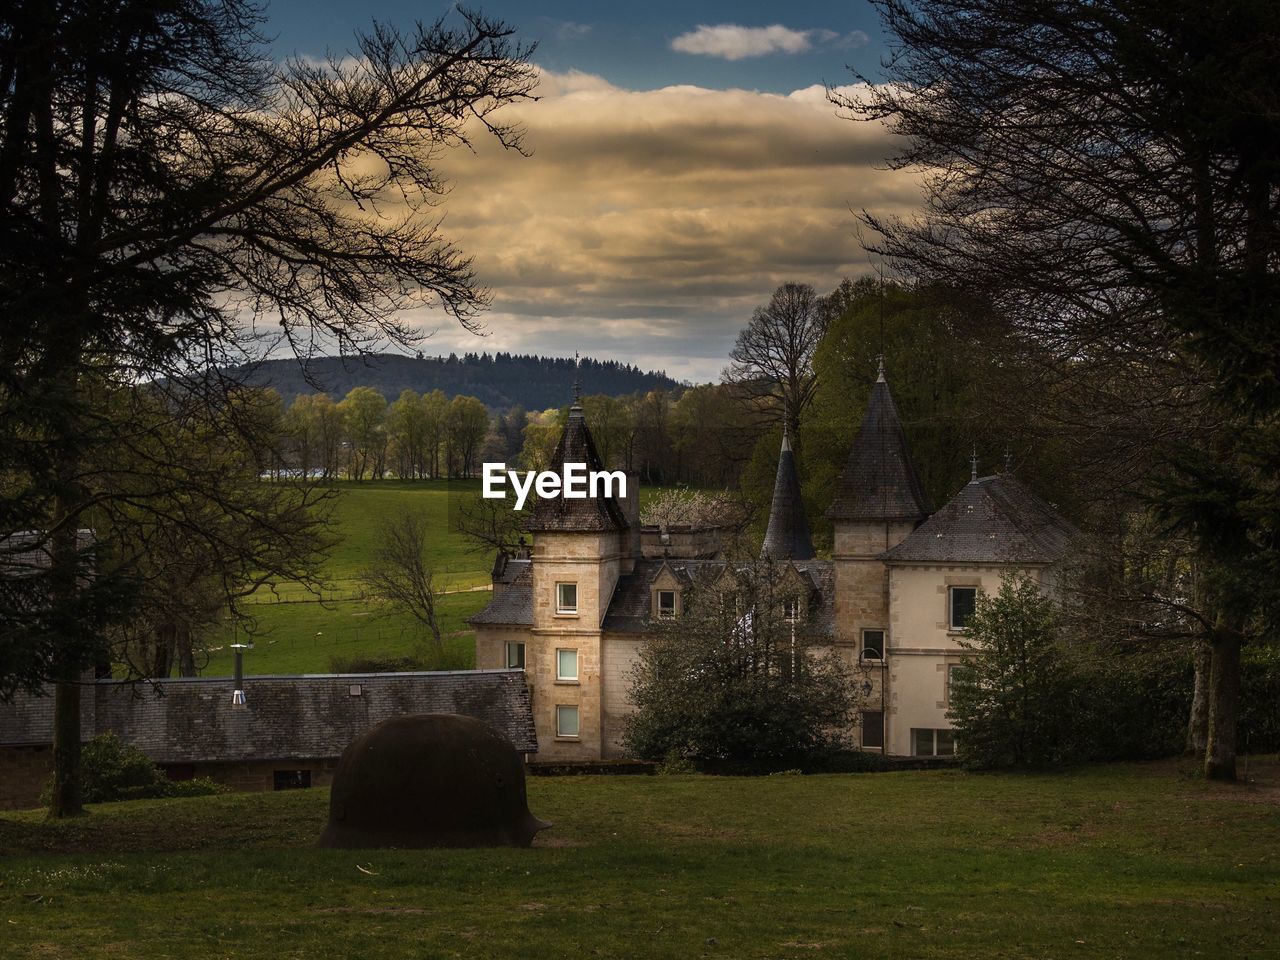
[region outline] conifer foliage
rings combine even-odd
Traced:
[[[961,645],[973,655],[955,671],[950,686],[950,718],[955,726],[959,754],[964,765],[978,768],[1047,765],[1067,758],[1072,752],[1072,685],[1069,667],[1057,642],[1052,602],[1042,594],[1039,584],[1031,578],[1005,577],[995,597],[980,596]]]

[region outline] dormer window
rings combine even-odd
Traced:
[[[677,614],[677,596],[675,590],[661,589],[656,591],[657,597],[657,610],[659,618],[674,618]]]
[[[576,615],[578,611],[578,600],[577,583],[561,582],[556,584],[556,613],[563,615]]]

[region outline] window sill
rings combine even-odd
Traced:
[[[554,614],[554,618],[563,619],[578,619],[580,615],[576,612],[558,611]]]
[[[577,743],[581,742],[581,738],[578,736],[573,736],[557,735],[553,738],[555,742],[564,742]]]
[[[580,686],[580,680],[576,679],[566,679],[558,678],[554,681],[555,685],[564,686]]]

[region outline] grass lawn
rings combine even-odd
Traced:
[[[441,603],[446,644],[445,666],[460,668],[474,666],[474,632],[463,621],[486,605],[489,593],[472,590],[489,586],[493,557],[487,553],[473,552],[452,527],[460,499],[472,497],[480,491],[480,481],[382,481],[335,483],[334,535],[338,540],[323,566],[327,585],[321,602],[298,583],[279,583],[257,591],[253,608],[258,624],[254,650],[246,656],[246,670],[254,674],[328,672],[333,656],[369,655],[396,657],[412,654],[423,639],[417,624],[405,616],[384,616],[378,606],[361,599],[360,573],[377,548],[377,531],[383,518],[412,510],[425,510],[433,539],[429,554],[440,588],[450,592]],[[234,670],[229,644],[246,639],[229,628],[209,642],[211,657],[202,674],[227,676]],[[642,488],[642,504],[661,488]]]
[[[1051,775],[973,775],[955,771],[745,779],[694,777],[530,778],[530,806],[556,825],[527,850],[425,851],[320,851],[311,847],[325,820],[328,794],[322,790],[106,805],[73,823],[47,823],[36,812],[0,814],[0,955],[7,957],[357,957],[361,958],[490,957],[957,958],[1276,957],[1280,936],[1280,766],[1254,761],[1252,786],[1228,787],[1196,780],[1173,763],[1101,766]]]
[[[329,672],[332,657],[371,656],[403,657],[422,650],[429,637],[411,617],[397,614],[386,615],[378,605],[353,600],[329,603],[301,602],[262,604],[254,649],[245,653],[246,671],[256,675]],[[474,632],[464,620],[483,608],[491,596],[487,589],[450,594],[440,598],[438,606],[442,633],[445,639],[446,663],[451,668],[474,668]],[[222,641],[211,644],[209,665],[201,672],[208,676],[231,675],[233,668],[230,633]]]
[[[297,583],[279,583],[257,591],[252,609],[258,622],[254,650],[246,656],[246,670],[254,674],[329,672],[332,657],[358,655],[393,657],[411,655],[423,642],[424,634],[410,617],[385,614],[380,605],[361,599],[360,570],[370,561],[377,546],[377,532],[382,519],[412,510],[425,510],[432,538],[428,558],[435,568],[437,586],[450,593],[441,600],[442,630],[446,637],[446,667],[474,667],[474,632],[463,622],[487,603],[488,593],[472,589],[487,586],[493,557],[472,551],[452,527],[459,498],[472,496],[480,490],[479,481],[385,481],[335,483],[333,535],[338,539],[323,567],[327,583],[322,602]],[[245,640],[245,635],[228,629],[210,640],[210,661],[202,671],[206,675],[228,675],[234,670],[229,644]]]
[[[359,572],[371,559],[376,548],[378,528],[383,519],[411,511],[426,511],[431,541],[428,556],[442,588],[452,590],[487,584],[493,557],[468,550],[468,545],[453,529],[454,514],[460,501],[475,495],[480,491],[479,481],[405,481],[385,480],[362,482],[342,481],[334,484],[334,534],[338,539],[322,569],[330,587],[325,593],[325,599],[349,599],[359,595]],[[262,591],[262,601],[312,599],[299,584],[286,583]]]

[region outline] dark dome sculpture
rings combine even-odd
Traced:
[[[322,848],[401,848],[529,846],[537,832],[552,825],[528,812],[523,762],[511,742],[484,722],[466,716],[442,714],[397,717],[383,722],[353,741],[343,753],[333,779],[329,822],[318,843]]]

